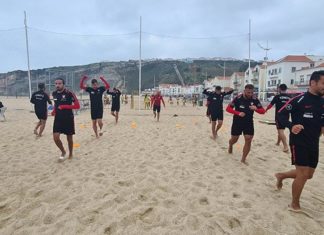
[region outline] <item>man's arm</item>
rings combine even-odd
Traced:
[[[202,93],[208,96],[210,93],[211,92],[207,91],[209,89],[204,89]]]
[[[267,107],[266,110],[267,111],[272,108],[275,103],[277,102],[278,96],[275,96]]]
[[[223,92],[223,94],[224,96],[232,94],[234,91],[233,87],[232,89],[231,87],[227,92]]]
[[[292,99],[291,99],[278,111],[277,116],[279,122],[290,130],[292,129],[292,125],[293,126],[291,121],[289,121],[289,115],[294,112],[295,112],[296,108],[296,99],[294,98]]]
[[[33,93],[32,96],[30,100],[30,103],[35,104],[35,95]]]
[[[236,97],[230,102],[232,103],[229,103],[226,109],[227,112],[232,114],[235,115],[240,116],[240,113],[242,113],[236,110],[234,110],[234,108],[236,100],[237,97]]]
[[[45,92],[47,103],[48,101],[48,104],[52,105],[52,101],[50,99],[49,95],[46,93]]]
[[[164,106],[165,109],[165,103],[163,97],[161,97],[161,100]]]
[[[87,88],[84,83],[88,78],[87,76],[83,76],[80,82],[80,88],[84,90]]]
[[[100,77],[101,81],[105,84],[105,88],[107,91],[110,87],[110,84],[105,80],[103,76]]]
[[[255,103],[256,108],[255,111],[260,114],[265,114],[266,111],[263,107],[261,103],[257,98],[256,101],[256,105]]]

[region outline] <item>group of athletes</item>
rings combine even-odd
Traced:
[[[249,152],[254,134],[254,125],[253,118],[254,112],[264,114],[275,105],[275,118],[278,134],[277,146],[282,142],[284,153],[289,151],[284,129],[289,127],[290,133],[289,143],[292,163],[296,169],[275,174],[277,180],[276,189],[282,189],[282,180],[293,177],[291,210],[300,210],[299,199],[306,181],[312,177],[318,163],[319,153],[319,139],[322,132],[324,136],[324,71],[318,71],[311,74],[308,91],[291,98],[287,93],[287,87],[284,83],[279,86],[279,94],[275,96],[265,110],[260,101],[254,94],[254,87],[250,84],[246,85],[243,93],[237,96],[228,104],[226,111],[234,115],[231,130],[231,137],[229,141],[228,153],[233,154],[233,146],[242,134],[245,141],[241,160],[243,164],[249,165],[246,160]],[[60,134],[65,134],[67,137],[69,153],[68,158],[73,158],[73,136],[75,132],[73,110],[81,107],[75,94],[67,89],[62,78],[58,78],[55,82],[56,89],[52,94],[54,102],[54,107],[51,114],[54,116],[53,137],[55,143],[61,152],[59,159],[61,162],[67,158],[65,149],[60,139]],[[84,85],[88,77],[84,76],[80,83],[80,88],[89,93],[91,106],[91,118],[95,135],[98,139],[102,134],[103,124],[102,120],[103,114],[103,107],[102,96],[105,92],[112,96],[111,114],[115,117],[116,125],[118,122],[118,114],[120,110],[120,100],[121,92],[116,88],[110,91],[110,86],[103,77],[99,77],[105,86],[100,86],[96,79],[91,79],[91,87]],[[207,115],[210,119],[212,124],[212,139],[216,139],[222,126],[224,117],[223,110],[223,101],[224,97],[233,93],[232,89],[223,92],[221,87],[217,86],[214,91],[203,90],[203,94],[207,95]],[[39,121],[34,130],[34,134],[41,137],[45,127],[47,116],[47,103],[53,104],[45,91],[45,84],[39,84],[39,91],[32,94],[31,103],[35,104],[35,112]],[[150,99],[154,117],[159,121],[162,102],[165,109],[165,103],[159,90]]]

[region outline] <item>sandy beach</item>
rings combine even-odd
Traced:
[[[275,126],[259,123],[260,120],[273,120],[274,109],[265,115],[255,114],[255,135],[251,151],[248,157],[249,167],[240,163],[243,141],[242,136],[234,148],[234,155],[227,154],[228,142],[232,117],[226,113],[224,117],[224,125],[216,141],[210,140],[210,125],[205,115],[206,107],[193,107],[189,104],[185,107],[167,104],[166,109],[162,109],[160,123],[155,122],[150,110],[131,110],[130,104],[121,106],[120,121],[116,126],[108,108],[104,110],[104,135],[98,139],[93,137],[89,109],[75,116],[76,135],[74,137],[75,146],[74,159],[58,163],[59,152],[52,139],[53,117],[49,117],[43,137],[36,139],[32,132],[37,119],[27,98],[0,98],[0,99],[9,108],[6,112],[7,122],[0,122],[0,234],[171,234],[324,234],[324,137],[320,141],[320,160],[313,179],[307,182],[301,197],[301,203],[308,215],[290,212],[287,207],[291,199],[291,180],[285,181],[282,191],[276,191],[274,173],[291,169],[290,154],[282,153],[282,148],[275,145],[277,134]],[[61,137],[67,147],[65,136]]]

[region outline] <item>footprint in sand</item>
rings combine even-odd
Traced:
[[[201,205],[208,205],[209,203],[208,198],[207,197],[203,197],[199,199],[200,206]]]
[[[232,229],[239,227],[241,227],[241,223],[240,220],[236,219],[238,218],[232,217],[234,218],[231,218],[228,222],[229,227]]]

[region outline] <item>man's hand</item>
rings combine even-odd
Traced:
[[[254,110],[253,111],[257,110],[257,107],[255,105],[251,105],[250,107],[249,105],[250,110]]]
[[[295,125],[294,125],[291,130],[292,133],[297,135],[298,134],[304,129],[304,126],[299,124]]]
[[[244,112],[240,112],[238,116],[243,117],[245,117],[245,113]]]

